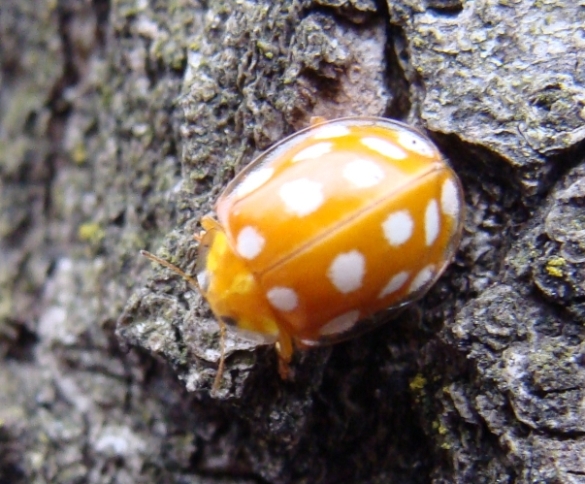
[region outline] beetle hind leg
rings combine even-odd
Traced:
[[[290,365],[294,351],[293,341],[289,334],[281,330],[279,333],[278,339],[275,346],[278,356],[278,372],[282,380],[292,380],[293,374]]]

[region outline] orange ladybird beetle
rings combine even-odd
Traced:
[[[196,284],[220,322],[274,338],[280,360],[280,374],[285,376],[295,346],[311,346],[343,339],[368,326],[364,319],[383,309],[398,309],[420,298],[439,277],[452,258],[459,242],[462,228],[463,194],[459,179],[431,141],[413,128],[397,121],[373,117],[349,117],[327,121],[321,120],[276,144],[259,156],[234,178],[219,198],[216,207],[217,220],[207,216],[202,219],[203,232],[195,238],[201,242],[196,269]],[[177,270],[193,283],[194,279]]]

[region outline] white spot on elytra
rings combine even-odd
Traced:
[[[329,142],[321,142],[310,146],[298,152],[291,160],[294,163],[305,160],[310,159],[314,159],[331,152],[333,147],[333,143]]]
[[[378,298],[381,299],[388,295],[393,293],[399,290],[405,283],[409,276],[409,272],[403,271],[393,276],[383,289],[379,292]]]
[[[286,183],[281,186],[279,190],[279,195],[285,204],[287,209],[291,212],[300,217],[308,215],[318,209],[322,204],[324,200],[321,183],[320,183],[303,178]]]
[[[248,174],[237,188],[236,191],[236,195],[240,197],[244,196],[252,192],[261,186],[269,180],[272,176],[274,172],[274,169],[270,167],[265,167],[253,171]]]
[[[357,310],[351,310],[336,317],[326,323],[318,332],[323,336],[336,335],[344,333],[350,330],[355,324],[359,320],[360,312]]]
[[[407,158],[407,153],[403,149],[396,145],[386,140],[380,138],[374,137],[365,137],[360,139],[360,142],[367,147],[377,152],[382,155],[393,159],[400,160]]]
[[[456,186],[453,180],[447,178],[442,185],[441,194],[441,208],[443,213],[456,219],[458,218],[460,209],[459,194]]]
[[[412,218],[407,210],[402,210],[390,214],[382,224],[382,228],[386,239],[390,245],[395,247],[401,245],[409,240],[413,231],[414,223]]]
[[[372,161],[364,159],[357,159],[346,164],[343,169],[343,177],[358,188],[366,188],[374,186],[381,182],[385,178],[385,174],[383,170],[379,165]]]
[[[426,157],[433,157],[437,154],[435,149],[431,143],[419,135],[410,131],[405,130],[403,131],[399,131],[397,139],[398,143],[404,148]]]
[[[240,232],[237,237],[236,248],[239,255],[246,259],[251,260],[258,256],[262,250],[265,244],[265,239],[254,227],[246,226]]]
[[[414,278],[409,287],[408,292],[413,293],[417,291],[426,285],[432,280],[434,273],[434,266],[431,264],[422,269]]]
[[[359,289],[362,285],[363,278],[365,273],[365,258],[357,249],[349,252],[340,254],[335,257],[328,270],[327,275],[329,279],[340,293],[346,294]]]
[[[344,136],[349,135],[351,131],[346,126],[338,125],[331,125],[329,126],[325,126],[318,128],[313,138],[316,140],[336,138]]]
[[[280,287],[276,286],[278,287],[274,287],[267,292],[267,297],[270,304],[275,308],[281,311],[287,312],[296,309],[298,305],[298,297],[296,292],[292,289],[285,287]]]
[[[438,206],[436,200],[432,199],[428,204],[425,213],[425,237],[426,245],[430,246],[434,243],[437,238],[439,234],[440,224],[440,220]]]

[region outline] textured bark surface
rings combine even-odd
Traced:
[[[509,0],[398,0],[210,1],[2,0],[0,11],[0,483],[255,483],[385,483],[585,483],[585,37],[585,6],[580,2]],[[197,257],[196,226],[233,174],[274,141],[308,124],[310,116],[332,117],[351,114],[380,115],[401,119],[426,130],[449,158],[466,188],[466,232],[455,262],[419,306],[360,339],[298,355],[293,383],[278,379],[274,349],[229,334],[226,372],[217,395],[209,395],[219,358],[218,328],[201,297],[179,278],[137,256],[138,250],[148,248],[190,272]]]

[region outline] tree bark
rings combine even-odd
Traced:
[[[0,483],[253,483],[453,483],[585,483],[585,53],[583,37],[585,10],[576,2],[512,0],[352,0],[214,1],[1,0],[0,21]],[[218,393],[210,393],[219,357],[218,327],[201,296],[183,280],[137,255],[147,248],[192,274],[197,255],[198,224],[232,176],[264,149],[317,116],[329,118],[347,115],[374,115],[400,119],[423,129],[439,146],[463,181],[467,207],[464,237],[454,263],[421,303],[377,330],[346,343],[299,353],[294,362],[295,380],[279,380],[274,349],[229,333],[226,367]]]

